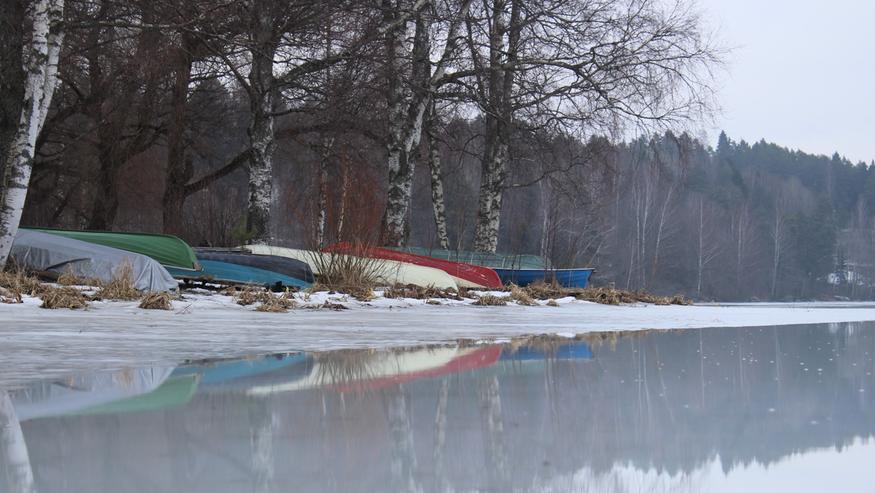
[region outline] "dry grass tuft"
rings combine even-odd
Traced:
[[[24,269],[16,267],[12,268],[4,271],[0,271],[0,286],[10,292],[11,296],[17,299],[25,295],[32,296],[37,296],[47,287],[35,277],[28,275]]]
[[[480,306],[503,306],[507,305],[506,298],[495,296],[490,294],[486,294],[481,296],[474,301],[473,305]]]
[[[154,293],[150,293],[143,297],[139,305],[139,308],[144,309],[171,310],[172,306],[171,301],[171,295],[166,292],[156,292]]]
[[[591,287],[583,289],[577,288],[566,288],[554,283],[537,282],[523,288],[511,286],[511,294],[512,298],[515,292],[522,292],[534,299],[541,300],[553,300],[565,297],[573,297],[579,300],[588,301],[602,304],[615,305],[634,303],[647,303],[661,305],[692,305],[691,301],[679,295],[669,297],[657,296],[641,291],[628,291],[607,287]]]
[[[79,277],[73,270],[71,266],[68,266],[61,275],[59,275],[56,281],[58,285],[67,286],[72,286],[76,285],[83,286],[101,286],[102,282],[98,279],[92,279]]]
[[[294,300],[290,297],[288,293],[285,293],[281,295],[274,295],[270,293],[266,293],[268,296],[263,298],[261,303],[255,310],[260,312],[281,313],[285,313],[290,309],[295,308],[296,304]]]
[[[88,304],[88,298],[80,290],[70,287],[61,287],[45,286],[41,294],[39,295],[43,302],[40,308],[53,309],[65,308],[70,309],[79,309],[86,308]]]
[[[0,303],[9,304],[17,304],[23,302],[21,295],[17,293],[14,293],[8,289],[0,286]]]
[[[117,268],[111,281],[103,286],[96,295],[97,298],[105,300],[124,301],[132,301],[141,298],[141,293],[134,287],[133,268],[129,262],[124,262]]]
[[[235,297],[237,305],[248,306],[260,302],[264,302],[269,299],[272,295],[262,288],[258,288],[250,286],[247,286],[239,290],[235,290],[231,295]]]
[[[444,290],[431,287],[425,288],[419,286],[411,285],[403,286],[399,284],[389,288],[384,291],[384,297],[389,298],[405,298],[421,300],[427,300],[433,298],[437,298],[461,300],[458,294],[453,290]]]
[[[518,286],[512,284],[510,287],[510,298],[518,304],[526,306],[534,306],[538,303],[523,289]]]

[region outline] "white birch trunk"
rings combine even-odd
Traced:
[[[413,168],[415,164],[412,159],[405,141],[405,129],[408,125],[406,110],[409,97],[404,82],[404,70],[406,23],[400,23],[388,32],[386,36],[385,47],[387,59],[387,94],[388,131],[387,148],[388,185],[385,219],[384,243],[390,246],[401,246],[404,242],[406,221],[412,187]],[[390,0],[383,0],[384,19],[387,24],[395,21],[401,14],[400,9]],[[421,26],[417,25],[417,42],[421,42]]]
[[[7,486],[11,493],[30,493],[34,491],[34,483],[33,474],[29,459],[29,455],[20,424],[9,396],[6,391],[0,391],[0,456],[3,460],[1,465],[7,470]]]
[[[41,0],[30,4],[26,15],[32,23],[32,34],[30,43],[23,48],[23,66],[26,76],[24,98],[18,128],[8,148],[8,154],[1,157],[5,160],[0,188],[0,269],[5,265],[18,229],[30,181],[37,138],[47,115],[58,77],[58,61],[64,33],[57,27],[63,18],[63,0]]]
[[[254,44],[250,51],[252,59],[249,81],[251,119],[248,131],[251,148],[249,176],[249,198],[247,216],[247,229],[252,236],[251,241],[271,244],[274,237],[271,218],[273,198],[272,164],[273,156],[276,146],[274,132],[275,118],[273,114],[275,91],[273,68],[276,48],[270,9],[259,0],[253,2],[253,31]]]
[[[480,190],[478,205],[478,214],[474,246],[477,251],[494,253],[497,249],[500,226],[501,207],[509,158],[509,145],[513,115],[511,100],[515,82],[515,71],[504,67],[514,65],[519,44],[521,6],[518,0],[505,1],[496,0],[492,6],[489,46],[489,71],[487,95],[485,106],[488,110],[486,118],[486,143],[482,163]],[[510,21],[507,20],[505,10],[509,4],[511,8]]]
[[[316,230],[316,243],[319,248],[325,247],[326,237],[325,233],[327,217],[328,197],[328,182],[329,178],[328,167],[330,154],[334,139],[330,137],[323,142],[322,150],[319,169],[319,186],[318,207]]]
[[[471,0],[463,3],[457,16],[452,20],[448,30],[447,40],[439,60],[433,67],[429,55],[431,50],[430,25],[427,16],[417,15],[415,37],[412,55],[413,59],[411,73],[408,77],[404,72],[404,60],[407,55],[405,47],[406,25],[401,23],[387,33],[385,48],[388,61],[387,89],[388,118],[387,165],[389,179],[384,231],[384,243],[390,246],[401,246],[406,240],[408,212],[411,204],[416,154],[421,142],[425,117],[440,79],[444,76],[449,59],[455,51],[459,38],[459,26],[470,8]],[[402,15],[391,0],[382,0],[386,24],[396,21]],[[412,80],[416,90],[408,90],[405,85],[405,77]],[[413,6],[414,10],[423,7],[418,3]]]
[[[427,133],[429,149],[429,164],[431,179],[431,185],[433,212],[435,222],[436,234],[440,248],[445,250],[449,249],[449,242],[445,208],[445,200],[443,186],[441,158],[437,140],[433,130],[431,127]]]

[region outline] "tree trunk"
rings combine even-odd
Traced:
[[[495,252],[498,244],[502,199],[506,179],[509,156],[509,146],[513,116],[511,99],[515,81],[515,71],[512,67],[516,60],[516,54],[519,47],[521,6],[519,0],[510,0],[511,11],[509,24],[505,17],[506,1],[496,0],[493,4],[490,30],[489,51],[489,76],[486,105],[488,109],[486,119],[486,142],[481,167],[481,177],[477,225],[475,233],[475,250],[483,252]]]
[[[440,153],[433,126],[431,124],[427,133],[429,150],[429,164],[431,179],[431,185],[433,212],[435,222],[436,234],[440,248],[445,250],[449,249],[449,239],[448,237],[442,174]]]
[[[330,154],[334,139],[330,138],[323,141],[319,170],[319,186],[318,207],[316,230],[316,243],[319,248],[325,247],[326,242],[326,232],[327,213],[329,197],[329,172],[328,167]]]
[[[168,146],[167,153],[167,165],[165,177],[165,190],[163,200],[163,232],[169,234],[179,235],[184,232],[183,217],[183,209],[186,198],[185,187],[192,176],[192,168],[190,160],[186,158],[187,101],[193,62],[191,52],[193,43],[188,35],[183,34],[174,74],[174,81],[171,98],[171,115],[167,135]]]
[[[8,149],[4,159],[3,174],[0,187],[0,268],[5,264],[17,232],[26,197],[33,165],[37,137],[46,118],[57,80],[58,60],[64,33],[58,27],[63,18],[63,0],[41,0],[30,5],[27,15],[33,23],[30,43],[23,48],[22,59],[26,76],[23,101],[18,127],[9,145],[0,146]]]
[[[94,197],[91,215],[87,228],[94,230],[110,230],[117,214],[119,202],[118,197],[118,177],[119,167],[111,149],[111,144],[106,132],[100,131],[101,146],[98,157],[99,169],[97,180],[97,189]],[[101,125],[101,129],[106,129],[107,125]]]
[[[500,224],[501,207],[507,172],[507,161],[509,153],[509,148],[507,142],[493,142],[488,144],[481,166],[481,182],[479,192],[478,213],[474,247],[476,251],[493,253],[497,250]],[[495,125],[502,125],[496,121]]]
[[[385,42],[387,62],[387,94],[388,129],[387,150],[388,184],[383,240],[384,244],[390,246],[401,246],[406,242],[407,219],[412,191],[412,184],[415,167],[415,149],[419,144],[421,137],[422,117],[411,114],[410,95],[405,86],[404,58],[405,52],[406,23],[399,23],[387,32]],[[418,15],[414,44],[414,55],[423,56],[423,43],[427,43],[428,33],[423,17]],[[384,22],[389,24],[397,22],[402,10],[390,0],[383,0]],[[420,58],[414,61],[414,66],[422,62]],[[420,82],[414,78],[414,83]]]
[[[251,149],[248,192],[249,196],[247,216],[247,227],[251,242],[271,243],[274,237],[271,219],[271,208],[273,200],[272,161],[276,146],[274,132],[275,119],[274,114],[275,82],[273,73],[274,57],[277,47],[274,35],[270,9],[260,1],[255,1],[253,7],[253,34],[254,44],[251,50],[252,62],[249,76],[251,121],[248,130]]]

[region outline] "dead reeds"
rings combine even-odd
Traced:
[[[646,303],[660,305],[691,305],[692,301],[680,295],[672,296],[659,296],[641,291],[631,291],[621,290],[610,287],[566,288],[554,283],[537,282],[523,288],[510,286],[511,297],[516,293],[525,293],[534,300],[555,300],[561,298],[572,297],[579,300],[611,305],[638,303]]]
[[[133,268],[130,262],[124,261],[116,270],[112,279],[107,283],[101,287],[96,296],[96,299],[116,301],[131,301],[139,299],[142,295],[139,290],[135,287],[133,275]]]
[[[143,297],[138,307],[142,309],[165,310],[171,310],[172,306],[171,301],[171,295],[166,292],[154,292],[148,294]]]
[[[42,300],[41,308],[52,309],[58,309],[62,308],[71,309],[82,309],[87,307],[89,299],[82,292],[75,288],[71,287],[58,287],[45,285],[39,296]]]
[[[462,299],[455,290],[445,290],[432,287],[424,287],[413,285],[396,285],[386,289],[383,293],[384,298],[404,299],[402,298],[422,300],[427,300],[435,298],[446,299],[461,300]]]
[[[503,306],[507,305],[506,297],[501,297],[489,294],[485,294],[478,297],[473,303],[473,305],[478,306]]]

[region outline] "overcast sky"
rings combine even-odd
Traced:
[[[716,118],[716,128],[711,131],[711,144],[715,146],[718,129],[724,129],[733,140],[757,141],[762,138],[784,146],[809,152],[830,155],[836,151],[854,161],[872,162],[875,158],[875,36],[872,29],[875,24],[875,0],[698,0],[699,8],[725,45],[733,48],[719,86],[719,100],[723,110]]]

